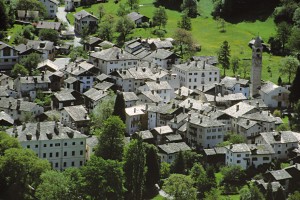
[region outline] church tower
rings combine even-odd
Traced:
[[[252,62],[251,75],[251,79],[250,94],[252,97],[257,95],[258,93],[259,95],[259,90],[261,87],[261,83],[262,65],[262,56],[263,50],[262,41],[260,37],[256,37],[255,41],[252,47]]]

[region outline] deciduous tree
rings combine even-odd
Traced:
[[[12,148],[21,148],[21,147],[17,139],[13,137],[12,137],[6,133],[1,131],[0,132],[0,156],[3,156],[5,151],[6,150]]]
[[[290,84],[291,78],[293,78],[296,73],[297,69],[298,68],[300,64],[298,60],[295,58],[291,56],[287,56],[281,60],[280,67],[279,72],[280,70],[281,75],[286,75],[288,77],[288,81]]]
[[[29,74],[29,71],[22,65],[18,63],[16,63],[12,69],[11,74],[15,77],[19,76],[17,75],[19,74],[23,76],[25,76]]]
[[[123,152],[124,143],[125,129],[125,125],[122,121],[118,116],[111,116],[106,120],[105,120],[101,129],[100,128],[99,143],[95,151],[95,155],[101,157],[105,159],[117,160],[121,160]]]
[[[120,18],[119,19],[116,24],[116,30],[120,35],[120,40],[122,43],[126,41],[126,36],[130,34],[135,27],[135,25],[133,21],[126,16],[124,16]]]
[[[54,42],[54,44],[57,44],[59,39],[59,34],[56,30],[50,29],[41,29],[39,32],[39,38],[42,40],[48,40]]]
[[[32,53],[28,55],[29,56],[24,57],[20,60],[20,64],[24,66],[29,72],[30,74],[35,68],[36,70],[36,68],[38,64],[41,60],[41,58],[39,54],[35,53]]]
[[[288,38],[290,37],[291,33],[291,28],[292,28],[289,24],[285,22],[281,22],[281,23],[277,25],[277,38],[281,41],[282,45],[282,50],[283,54],[285,51],[285,47],[287,42],[288,42]]]
[[[239,68],[240,60],[237,56],[234,56],[231,61],[231,64],[234,75],[236,75],[237,72]]]
[[[176,28],[174,35],[175,45],[178,49],[181,57],[185,57],[188,58],[195,54],[196,47],[195,42],[190,32],[186,30],[178,28],[177,30]]]
[[[168,19],[168,17],[164,7],[161,6],[157,8],[154,12],[152,20],[153,22],[153,26],[158,26],[160,30],[162,28],[160,27],[165,27],[167,23]]]
[[[180,22],[179,20],[178,23],[178,28],[180,28],[190,31],[192,28],[191,19],[187,14],[187,12],[184,12],[181,16]]]
[[[186,12],[187,12],[187,14],[189,17],[196,18],[198,14],[198,10],[197,7],[198,9],[197,1],[195,0],[183,0],[183,4],[182,2],[181,9]]]

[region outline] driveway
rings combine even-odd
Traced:
[[[68,27],[67,26],[68,31],[73,31],[74,33],[74,26],[69,23],[66,17],[67,13],[66,11],[65,13],[64,7],[58,7],[58,10],[56,14],[57,18],[62,22],[63,22],[67,23]],[[71,43],[75,46],[73,47],[79,46],[83,46],[80,43],[80,39],[82,39],[78,36],[80,35],[75,34],[74,41],[74,43]]]

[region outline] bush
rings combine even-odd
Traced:
[[[150,26],[151,25],[147,22],[142,22],[144,23],[139,24],[139,27],[144,28],[149,28]]]
[[[153,31],[153,34],[159,37],[159,38],[163,38],[165,36],[165,32],[166,31],[157,29]]]
[[[273,114],[275,118],[276,117],[281,117],[281,113],[280,110],[276,110],[278,109],[274,110]]]

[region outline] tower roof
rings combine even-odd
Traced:
[[[254,46],[257,47],[262,47],[262,45],[263,41],[262,41],[261,37],[257,36],[255,39]]]

